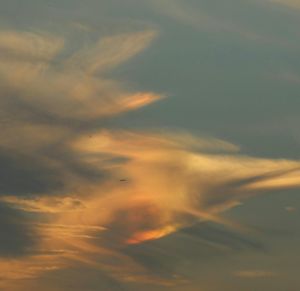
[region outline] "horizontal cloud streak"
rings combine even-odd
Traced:
[[[239,271],[235,273],[235,276],[245,278],[258,278],[273,277],[277,275],[273,273],[274,272],[259,270],[249,270],[245,271]]]
[[[298,0],[267,0],[272,3],[272,2],[275,3],[284,5],[289,6],[292,8],[300,8],[300,1]]]

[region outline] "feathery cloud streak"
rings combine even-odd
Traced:
[[[137,32],[105,37],[91,47],[70,54],[66,39],[42,33],[2,31],[0,35],[1,65],[0,73],[1,121],[4,130],[0,133],[0,157],[5,157],[6,164],[1,170],[3,177],[7,174],[17,183],[11,183],[4,178],[0,190],[0,200],[3,207],[17,212],[26,219],[9,216],[4,223],[8,228],[17,223],[28,234],[34,237],[34,242],[25,248],[21,256],[14,255],[13,260],[4,256],[0,258],[0,268],[5,279],[0,280],[4,287],[16,280],[37,278],[46,272],[70,268],[77,264],[86,264],[119,281],[153,283],[167,286],[186,282],[181,278],[155,275],[126,252],[127,248],[154,241],[200,222],[208,221],[243,232],[248,232],[243,226],[222,217],[222,213],[251,197],[275,189],[295,188],[300,186],[300,161],[260,159],[244,156],[238,153],[238,147],[227,142],[216,139],[202,139],[189,134],[172,132],[113,130],[103,127],[102,120],[140,108],[165,97],[153,92],[136,92],[127,88],[119,82],[106,77],[107,72],[141,52],[151,43],[157,32],[151,31]],[[23,185],[19,189],[15,184]]]

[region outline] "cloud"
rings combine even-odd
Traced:
[[[23,213],[16,210],[10,207],[4,203],[0,203],[0,216],[1,220],[0,227],[2,235],[0,241],[0,257],[13,258],[20,256],[24,256],[32,251],[34,247],[36,239],[35,238],[36,234],[34,230],[30,225],[31,220]]]
[[[300,1],[298,0],[267,0],[272,3],[279,4],[291,7],[292,8],[299,8],[300,6]]]
[[[193,5],[193,3],[187,4],[182,1],[174,0],[152,0],[151,2],[152,6],[157,12],[165,15],[185,25],[187,25],[197,30],[204,31],[208,30],[214,32],[223,32],[235,34],[247,39],[254,40],[266,40],[263,36],[248,28],[236,23],[231,19],[222,18],[214,15],[210,13],[201,7]]]
[[[100,72],[116,66],[135,55],[146,47],[156,34],[152,31],[135,33],[103,38],[93,47],[81,50],[64,60],[60,60],[59,64],[52,58],[61,51],[63,41],[58,40],[54,37],[47,38],[27,33],[15,32],[4,32],[0,34],[1,47],[5,49],[1,62],[0,81],[6,90],[2,95],[7,95],[11,98],[15,97],[21,110],[31,109],[30,115],[36,112],[64,119],[91,119],[105,117],[136,109],[161,97],[150,92],[143,92],[133,93],[123,90],[120,83],[98,76]],[[12,103],[5,97],[2,103]],[[50,48],[46,50],[48,43]]]
[[[93,48],[84,49],[78,53],[74,54],[71,58],[67,60],[66,65],[69,68],[82,70],[89,74],[106,71],[128,60],[142,51],[147,48],[157,34],[155,31],[150,30],[148,31],[144,31],[131,34],[124,34],[113,36],[109,36],[97,42]]]
[[[292,213],[297,211],[297,208],[295,207],[290,206],[286,206],[285,209],[286,211]]]
[[[80,264],[96,270],[114,282],[136,282],[166,286],[172,286],[187,281],[178,275],[174,277],[171,269],[167,267],[162,274],[155,273],[149,263],[141,262],[141,251],[145,245],[151,250],[154,243],[177,234],[200,238],[210,244],[223,247],[260,249],[260,245],[243,238],[249,230],[237,222],[226,219],[221,215],[226,211],[240,204],[245,200],[275,189],[298,188],[300,184],[300,161],[267,159],[243,156],[236,145],[214,138],[200,138],[184,132],[112,130],[104,127],[103,120],[143,107],[163,98],[161,94],[130,89],[118,81],[109,79],[106,73],[144,50],[157,34],[149,30],[105,37],[83,49],[69,48],[66,39],[42,33],[8,31],[0,32],[0,49],[3,53],[0,59],[1,108],[0,117],[4,129],[0,134],[0,191],[0,202],[10,214],[0,228],[8,233],[7,240],[0,241],[0,267],[4,277],[1,284],[23,279],[38,279],[46,273],[62,269],[67,272]],[[225,231],[195,227],[205,223],[210,223],[230,230]],[[20,238],[15,246],[8,243],[12,237]],[[4,254],[18,257],[11,262]]]
[[[13,64],[17,64],[19,62],[25,62],[29,65],[30,62],[37,62],[41,63],[50,61],[64,46],[64,39],[41,33],[21,32],[7,30],[5,31],[0,31],[0,40],[1,62],[4,63],[9,62],[7,63],[13,62]]]
[[[248,250],[265,251],[265,246],[256,239],[250,237],[244,233],[236,232],[225,227],[208,222],[206,223],[200,223],[184,229],[183,228],[182,233],[189,235],[198,239],[200,243],[205,244],[218,251],[223,250],[227,251],[238,250]]]
[[[111,173],[105,182],[93,182],[81,180],[81,185],[76,184],[74,196],[49,197],[31,200],[15,197],[3,197],[3,201],[16,208],[31,213],[38,212],[48,218],[45,224],[36,227],[39,231],[41,249],[61,249],[69,251],[55,256],[57,260],[77,261],[110,273],[116,280],[129,282],[134,281],[151,283],[157,279],[151,279],[147,271],[148,266],[134,261],[135,253],[125,251],[128,247],[157,240],[198,223],[209,221],[246,234],[248,229],[235,222],[223,218],[221,214],[251,197],[272,189],[282,189],[300,186],[299,161],[261,159],[242,156],[231,151],[224,153],[224,146],[221,142],[220,152],[215,150],[220,141],[210,140],[211,146],[215,149],[214,153],[204,152],[210,142],[202,143],[206,146],[201,148],[201,139],[198,148],[188,139],[185,145],[181,136],[170,137],[153,133],[103,130],[90,136],[85,135],[69,140],[69,146],[81,164],[91,164],[101,172],[104,167]],[[230,241],[224,239],[221,231],[217,232],[208,231],[208,238],[203,230],[199,237],[212,244],[227,245],[234,248],[246,246],[255,248],[255,244],[234,235]],[[103,155],[122,157],[120,163],[103,163]],[[165,281],[156,280],[162,284],[176,284],[176,280]],[[126,183],[119,181],[125,177]]]
[[[253,278],[263,278],[272,277],[276,276],[276,274],[272,272],[268,271],[260,270],[247,270],[243,271],[239,271],[235,273],[235,276],[239,277],[252,279]]]
[[[39,158],[33,155],[19,153],[13,150],[13,148],[7,149],[0,149],[0,162],[2,166],[0,168],[0,195],[6,195],[29,196],[33,194],[38,194],[47,193],[47,195],[54,193],[64,188],[64,181],[62,177],[59,177],[58,173],[60,169],[54,166],[51,166],[47,159]]]
[[[63,60],[59,55],[64,53],[63,48],[69,51],[65,39],[44,33],[40,33],[9,31],[0,31],[1,66],[0,71],[1,97],[0,102],[1,106],[0,119],[2,127],[0,143],[1,156],[6,167],[2,169],[1,184],[3,195],[20,193],[29,194],[39,192],[51,193],[51,188],[63,191],[63,187],[67,184],[61,181],[71,180],[64,175],[70,175],[72,171],[79,175],[94,176],[98,178],[100,173],[96,173],[90,168],[77,164],[76,160],[64,144],[69,139],[78,134],[85,127],[88,132],[94,125],[87,125],[92,119],[96,125],[98,120],[128,111],[135,110],[163,97],[151,92],[131,92],[120,84],[122,83],[103,77],[104,71],[125,61],[144,49],[155,36],[155,31],[136,32],[112,36],[104,37],[96,44],[88,49],[82,49],[75,53],[69,52]],[[16,183],[6,177],[15,175]]]
[[[0,242],[0,266],[2,274],[1,284],[8,287],[8,281],[35,278],[46,272],[65,267],[65,256],[74,256],[75,251],[55,248],[55,236],[59,235],[63,239],[90,237],[84,234],[87,229],[85,224],[61,224],[55,223],[59,214],[84,208],[82,199],[77,198],[78,190],[82,195],[81,188],[89,189],[88,180],[97,179],[98,184],[103,174],[102,169],[96,168],[77,157],[70,147],[70,141],[77,136],[94,130],[95,125],[89,125],[91,119],[96,121],[124,112],[137,109],[163,97],[151,92],[132,92],[124,88],[121,83],[104,77],[104,72],[126,61],[146,48],[155,36],[155,31],[136,32],[104,37],[92,47],[73,53],[67,46],[67,41],[62,37],[58,37],[45,33],[7,30],[0,32],[0,63],[1,105],[0,120],[2,127],[0,135],[0,158],[1,162],[0,177],[0,198],[3,208],[0,229],[4,235]],[[87,226],[91,232],[103,230],[102,226]],[[111,158],[103,155],[103,163]],[[4,257],[16,257],[13,262]]]
[[[198,33],[193,34],[196,40],[199,36],[199,33],[209,33],[210,36],[216,36],[218,40],[230,38],[234,42],[230,45],[245,42],[241,45],[249,44],[243,50],[245,54],[249,49],[257,49],[257,45],[262,48],[271,45],[273,50],[294,49],[300,45],[291,39],[297,38],[298,33],[294,29],[296,26],[288,21],[284,21],[274,29],[274,25],[271,29],[267,23],[269,19],[282,18],[286,17],[286,11],[277,10],[274,14],[274,10],[270,9],[275,3],[281,5],[288,5],[293,8],[299,8],[299,0],[290,0],[241,1],[222,2],[214,1],[203,1],[157,0],[152,0],[147,3],[156,14],[172,21]],[[279,32],[283,29],[293,34],[292,38]],[[218,49],[222,51],[223,45]],[[254,22],[253,17],[257,19]],[[247,16],[253,15],[252,18]],[[290,13],[287,18],[290,18]]]
[[[33,212],[42,213],[59,213],[69,211],[76,211],[76,209],[84,208],[80,200],[75,199],[71,197],[54,197],[56,198],[50,197],[37,197],[33,200],[28,199],[24,198],[20,198],[15,196],[4,196],[0,198],[0,201],[12,206],[17,209],[19,209],[23,211],[28,212],[35,213]]]
[[[274,78],[281,80],[286,81],[290,83],[299,84],[300,82],[300,76],[297,74],[293,72],[289,71],[284,71],[274,76]]]
[[[269,190],[299,187],[299,161],[261,159],[242,156],[231,152],[225,153],[222,146],[220,152],[206,153],[199,142],[199,149],[192,143],[191,150],[189,138],[186,145],[180,136],[171,138],[155,133],[115,131],[102,130],[99,134],[94,133],[92,137],[84,135],[70,141],[70,147],[82,164],[91,163],[101,171],[103,164],[103,154],[125,158],[119,163],[105,164],[105,168],[111,173],[105,182],[84,183],[77,187],[75,197],[61,196],[57,198],[37,199],[28,201],[18,198],[3,199],[18,209],[32,213],[37,211],[49,217],[46,223],[39,227],[40,235],[45,239],[40,240],[41,248],[53,248],[76,251],[57,256],[57,260],[77,261],[110,273],[115,280],[129,282],[134,281],[147,283],[154,282],[161,284],[178,284],[177,280],[156,274],[156,280],[147,272],[149,266],[136,260],[135,245],[146,244],[182,230],[193,236],[196,230],[189,232],[187,229],[197,223],[210,222],[230,229],[234,232],[242,232],[242,236],[227,233],[226,235],[221,231],[203,230],[199,232],[199,238],[213,244],[234,249],[246,248],[261,249],[260,245],[242,237],[250,230],[235,222],[224,219],[221,214],[251,197]],[[211,140],[212,149],[221,143]],[[126,177],[125,184],[119,180]],[[133,248],[128,252],[129,245]]]

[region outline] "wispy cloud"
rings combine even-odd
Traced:
[[[262,278],[273,277],[277,275],[274,272],[262,270],[246,270],[244,271],[239,271],[235,273],[235,276],[245,278],[250,278],[248,279],[255,278]]]
[[[13,260],[5,258],[0,259],[0,269],[6,278],[1,281],[36,278],[45,272],[70,268],[78,264],[88,265],[119,282],[143,282],[168,286],[186,281],[179,276],[153,274],[147,267],[136,260],[127,250],[162,238],[199,223],[210,222],[242,232],[248,232],[246,227],[222,217],[222,213],[240,204],[246,199],[269,190],[300,187],[300,161],[255,158],[241,155],[238,146],[215,138],[200,138],[184,132],[172,132],[116,130],[104,128],[102,120],[143,107],[165,96],[152,92],[138,92],[128,89],[119,82],[108,78],[105,73],[128,60],[145,49],[157,34],[153,30],[105,37],[90,47],[74,53],[67,49],[67,40],[61,37],[26,32],[6,31],[0,33],[1,67],[0,71],[1,97],[1,120],[4,129],[0,134],[0,155],[6,162],[1,171],[4,177],[0,190],[0,201],[4,208],[23,214],[19,219],[8,217],[5,222],[9,227],[16,223],[36,239],[22,253]],[[8,176],[23,186],[19,187],[9,182]]]
[[[263,36],[255,31],[236,23],[231,19],[224,17],[223,18],[216,16],[201,8],[201,5],[191,5],[194,3],[184,3],[183,1],[173,0],[152,0],[151,3],[158,13],[161,13],[185,25],[187,25],[197,30],[204,31],[208,30],[214,32],[224,32],[237,35],[247,39],[254,40],[266,40]]]
[[[292,8],[300,8],[300,1],[298,0],[266,0],[272,3],[279,4],[291,7]]]
[[[137,109],[163,97],[151,92],[131,92],[123,87],[121,83],[104,77],[103,73],[129,59],[146,48],[155,36],[155,31],[134,32],[101,38],[95,45],[62,58],[64,48],[68,51],[66,40],[49,34],[17,31],[0,31],[1,67],[0,71],[1,97],[1,157],[3,161],[1,171],[1,205],[6,209],[15,209],[13,213],[20,213],[19,218],[16,214],[3,217],[1,228],[5,227],[16,237],[15,224],[24,234],[23,240],[25,257],[14,260],[1,259],[0,265],[3,276],[1,282],[19,279],[34,278],[40,274],[64,266],[64,256],[73,254],[72,250],[65,250],[61,252],[52,252],[56,243],[55,236],[59,235],[62,239],[79,238],[87,238],[91,235],[85,235],[87,224],[56,224],[57,215],[85,207],[72,191],[76,192],[74,184],[80,185],[88,191],[87,178],[89,174],[99,181],[103,169],[95,169],[90,164],[82,165],[79,157],[72,156],[70,145],[71,140],[77,136],[95,129],[93,125],[87,125],[92,119],[97,125],[97,121],[123,112]],[[1,240],[0,250],[6,250],[11,236],[6,240]],[[100,226],[87,226],[92,231],[104,229]],[[34,235],[34,243],[27,245],[27,239]],[[18,255],[18,250],[13,250],[12,256]],[[51,196],[52,191],[56,190],[56,198]],[[21,217],[30,215],[31,219]]]
[[[76,192],[73,196],[48,197],[44,199],[25,200],[15,197],[3,197],[2,200],[12,206],[30,213],[38,212],[48,217],[47,223],[37,227],[40,237],[40,248],[49,249],[56,248],[70,251],[56,256],[58,260],[69,260],[83,262],[110,273],[116,280],[150,282],[155,279],[148,278],[147,269],[133,261],[131,257],[124,252],[128,245],[135,245],[158,239],[199,222],[208,221],[247,233],[247,229],[235,222],[222,218],[221,214],[251,197],[272,189],[281,189],[300,186],[300,170],[299,163],[295,161],[259,159],[232,154],[219,153],[205,153],[204,149],[196,150],[191,150],[190,146],[184,143],[180,137],[167,138],[158,134],[105,130],[91,137],[84,135],[70,142],[70,146],[82,164],[90,164],[101,172],[104,166],[110,173],[110,178],[100,183],[81,180],[80,185],[76,184]],[[120,163],[103,163],[103,155],[123,158]],[[99,263],[100,258],[110,261],[112,257],[117,263]],[[211,141],[211,146],[216,147],[215,141]],[[161,284],[171,284],[172,280]]]
[[[4,32],[0,34],[1,47],[4,51],[1,61],[1,81],[7,88],[6,94],[17,94],[21,101],[39,111],[63,118],[82,118],[89,119],[112,115],[138,108],[161,97],[149,92],[144,93],[140,92],[136,93],[127,92],[121,88],[121,84],[112,80],[108,80],[105,76],[99,77],[100,73],[121,63],[135,55],[146,47],[156,34],[152,31],[146,31],[103,38],[93,47],[81,50],[57,64],[53,58],[61,49],[64,42],[58,38],[41,36],[28,33]]]
[[[299,84],[300,82],[300,78],[299,74],[289,71],[285,71],[283,72],[278,74],[274,76],[277,79],[286,81],[292,83]]]

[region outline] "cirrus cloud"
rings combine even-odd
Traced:
[[[209,222],[229,228],[242,233],[247,233],[248,229],[237,222],[226,219],[221,214],[247,199],[271,190],[300,187],[300,161],[255,158],[242,155],[236,145],[214,138],[200,138],[184,132],[167,132],[144,130],[136,131],[105,128],[103,120],[138,109],[165,97],[161,94],[130,89],[122,83],[107,77],[106,73],[144,50],[157,34],[153,31],[136,32],[105,37],[87,48],[72,52],[64,38],[42,33],[2,31],[0,35],[1,64],[0,71],[1,122],[3,126],[0,136],[0,156],[6,156],[1,171],[0,202],[3,207],[23,215],[8,218],[0,228],[15,228],[24,238],[25,248],[19,246],[22,255],[12,261],[2,256],[0,260],[0,269],[5,276],[0,284],[25,279],[37,279],[45,273],[61,269],[68,270],[79,264],[89,266],[110,277],[116,282],[140,282],[169,286],[187,282],[182,277],[168,273],[161,274],[153,273],[148,266],[136,259],[139,246],[152,243],[200,223]],[[10,238],[4,244],[10,243]]]

